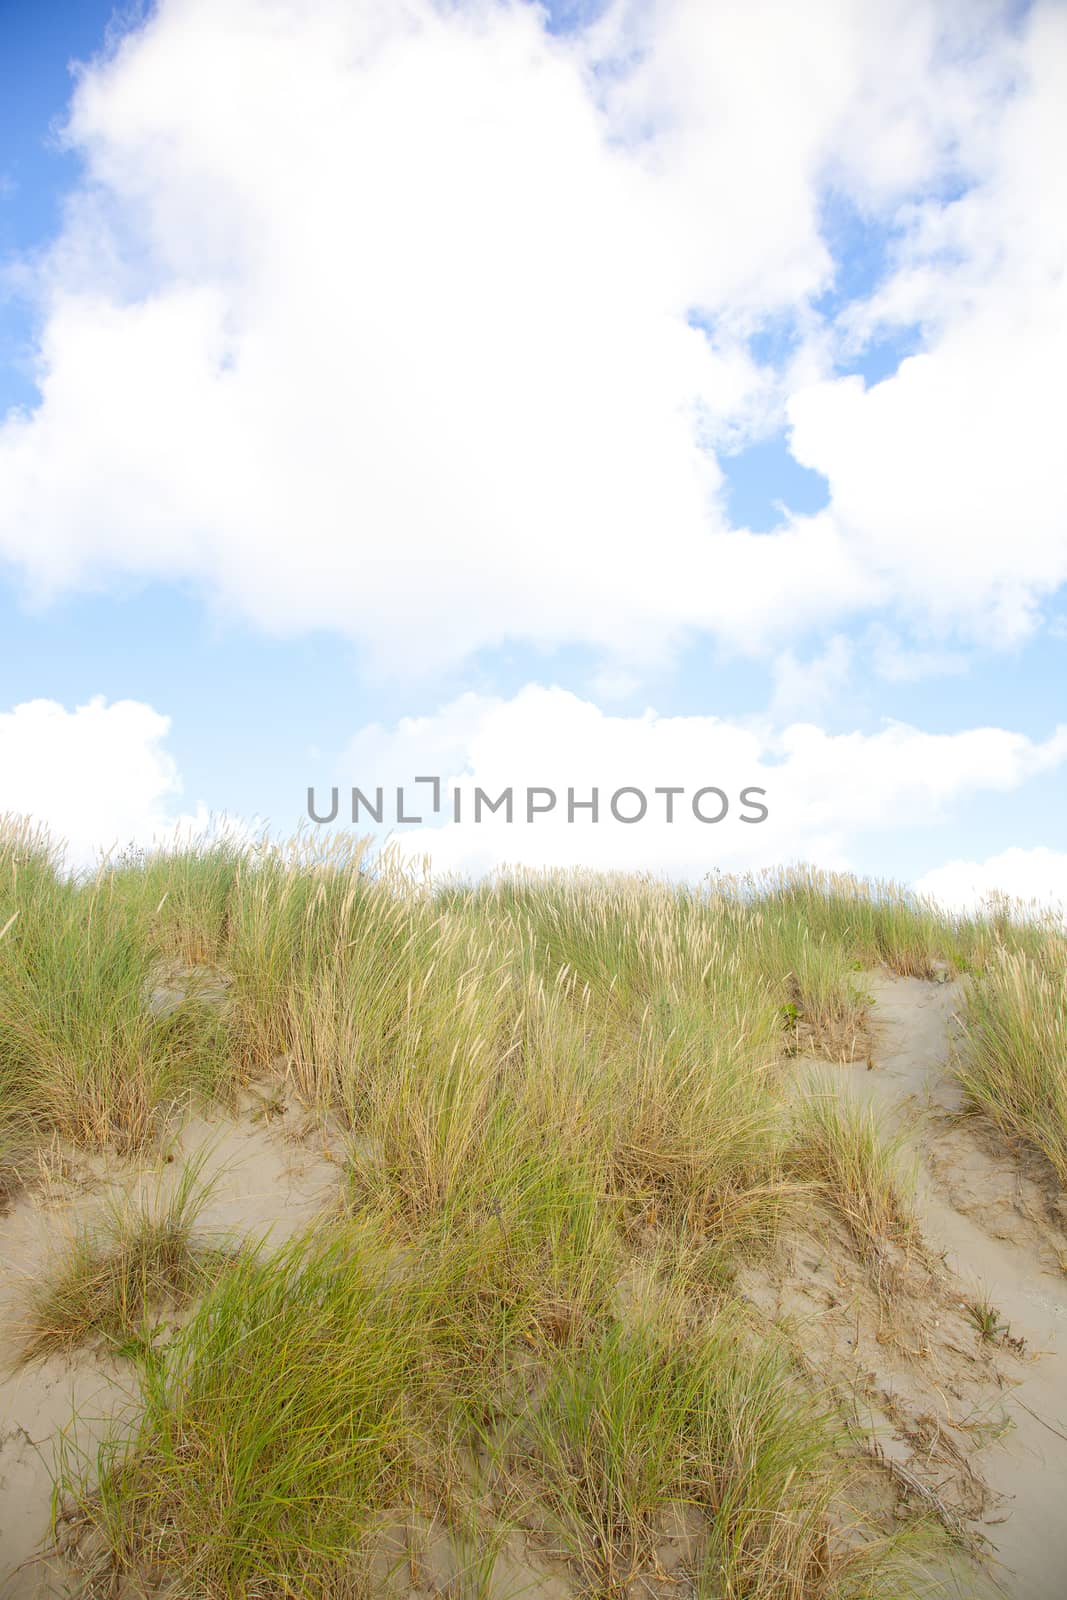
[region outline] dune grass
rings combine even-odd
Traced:
[[[767,1597],[818,1593],[861,1594],[849,1581],[847,1559],[827,1546],[827,1511],[844,1488],[843,1437],[829,1409],[799,1381],[783,1344],[754,1339],[736,1307],[724,1302],[695,1320],[682,1277],[650,1282],[651,1291],[624,1315],[606,1319],[577,1362],[569,1352],[557,1360],[528,1420],[531,1463],[540,1491],[592,1593],[621,1593],[651,1563],[662,1511],[678,1502],[702,1513],[705,1531],[696,1579],[705,1593]]]
[[[170,1194],[148,1193],[132,1199],[124,1195],[111,1200],[98,1223],[81,1228],[58,1258],[47,1266],[31,1295],[23,1359],[28,1361],[102,1337],[121,1345],[142,1334],[149,1314],[166,1307],[180,1308],[204,1293],[231,1260],[231,1249],[198,1235],[197,1221],[211,1194],[212,1184],[202,1182],[203,1157],[186,1162]]]
[[[1004,949],[989,963],[970,990],[964,1014],[966,1044],[956,1074],[972,1105],[987,1115],[1005,1134],[1026,1140],[1046,1156],[1061,1186],[1067,1188],[1067,942],[1052,932],[1037,956]]]
[[[962,926],[906,887],[807,868],[770,871],[748,880],[750,895],[757,897],[769,915],[776,914],[787,927],[801,926],[814,943],[842,949],[861,967],[884,965],[899,976],[930,977],[937,959],[951,959],[959,945]],[[732,883],[728,879],[724,892],[734,893]]]
[[[913,1529],[878,1529],[847,1513],[849,1450],[831,1405],[794,1366],[787,1346],[734,1297],[736,1266],[774,1244],[782,1219],[815,1194],[839,1214],[862,1253],[914,1242],[906,1169],[872,1115],[841,1096],[841,1065],[862,1052],[870,968],[929,978],[938,966],[972,974],[971,1044],[1003,1114],[1046,1123],[1061,1016],[1047,929],[947,917],[903,889],[801,870],[679,889],[648,879],[527,873],[471,886],[434,887],[353,839],[182,849],[117,860],[83,881],[67,877],[45,837],[12,823],[0,831],[0,1141],[8,1128],[16,1183],[27,1130],[90,1147],[147,1147],[176,1109],[281,1071],[312,1113],[327,1119],[343,1163],[343,1208],[279,1251],[222,1256],[198,1236],[198,1187],[183,1178],[169,1205],[141,1207],[77,1238],[34,1305],[34,1354],[99,1333],[126,1341],[137,1365],[141,1414],[90,1463],[69,1463],[63,1485],[77,1516],[102,1538],[114,1571],[214,1600],[365,1595],[375,1527],[414,1513],[441,1518],[457,1541],[478,1528],[477,1582],[487,1588],[498,1520],[529,1498],[572,1560],[575,1592],[619,1597],[652,1560],[659,1516],[683,1502],[704,1518],[693,1588],[710,1600],[826,1600],[926,1592],[907,1550]],[[189,1319],[166,1341],[139,1336],[149,1310],[166,1301],[185,1300]],[[798,1050],[838,1064],[799,1106],[795,1092]],[[164,1009],[151,1001],[161,982],[173,990]]]
[[[798,1176],[813,1183],[847,1227],[861,1253],[875,1257],[888,1244],[907,1246],[919,1240],[913,1209],[915,1181],[914,1163],[904,1155],[904,1134],[889,1134],[881,1125],[873,1107],[862,1104],[824,1075],[813,1077],[797,1110],[791,1165]]]
[[[240,1597],[357,1594],[365,1587],[375,1528],[421,1508],[461,1543],[475,1522],[491,1523],[478,1473],[463,1469],[488,1452],[502,1507],[521,1503],[572,1557],[576,1592],[621,1596],[640,1571],[653,1571],[657,1519],[679,1500],[699,1510],[705,1523],[694,1575],[699,1592],[756,1600],[808,1600],[922,1592],[922,1569],[908,1555],[916,1530],[873,1538],[859,1551],[832,1542],[829,1510],[848,1505],[844,1436],[827,1403],[805,1386],[782,1343],[757,1336],[736,1307],[725,1303],[694,1320],[683,1280],[659,1282],[656,1294],[624,1314],[603,1302],[587,1327],[568,1329],[539,1367],[521,1365],[522,1325],[497,1327],[505,1359],[492,1369],[469,1354],[484,1326],[485,1307],[457,1295],[456,1263],[427,1251],[398,1255],[385,1233],[365,1217],[324,1238],[295,1240],[272,1257],[239,1259],[169,1345],[146,1352],[141,1371],[142,1414],[132,1433],[104,1448],[96,1490],[74,1484],[83,1525],[104,1538],[117,1574],[163,1575],[182,1593]]]
[[[190,967],[213,967],[224,959],[229,931],[229,922],[242,869],[247,870],[249,854],[237,841],[224,837],[189,844],[175,838],[173,848],[162,851],[127,850],[108,866],[108,877],[117,898],[143,922],[151,948],[162,960]]]
[[[345,1575],[374,1512],[410,1495],[414,1465],[404,1392],[426,1340],[413,1295],[387,1279],[388,1259],[377,1244],[353,1231],[339,1231],[325,1242],[297,1241],[266,1260],[248,1254],[235,1263],[203,1306],[167,1346],[149,1353],[141,1368],[143,1412],[132,1439],[107,1463],[91,1507],[92,1520],[107,1539],[118,1571],[149,1565],[186,1593],[243,1596],[327,1592],[312,1584]]]
[[[143,1146],[159,1128],[161,1112],[194,1091],[210,1094],[227,1074],[225,1026],[216,1008],[189,999],[161,1017],[148,1006],[155,958],[145,917],[124,892],[121,878],[104,873],[83,884],[63,876],[42,841],[17,829],[0,833],[0,915],[6,932],[0,942],[0,1086],[5,1112],[31,1119],[41,1132],[56,1132],[76,1143],[130,1150]]]
[[[136,1146],[151,1138],[173,1104],[223,1091],[284,1058],[303,1098],[357,1126],[382,1074],[476,1046],[490,1058],[503,1057],[530,1022],[530,992],[557,993],[599,1053],[613,1061],[654,1051],[690,1063],[708,1046],[742,1066],[785,1045],[846,1061],[859,1050],[866,1001],[862,969],[883,963],[896,972],[928,974],[935,959],[959,966],[987,965],[995,948],[980,922],[946,918],[903,890],[803,870],[738,879],[716,878],[698,889],[676,889],[653,880],[536,874],[465,888],[433,890],[347,836],[280,847],[263,840],[246,850],[226,841],[118,859],[87,880],[71,880],[46,836],[13,818],[0,828],[0,1096],[4,1113],[20,1105],[37,1124],[79,1143]],[[144,1004],[147,992],[184,968],[187,993],[158,1015]],[[228,1005],[213,1004],[203,972],[226,979]]]

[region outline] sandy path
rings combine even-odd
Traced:
[[[923,1160],[920,1171],[919,1214],[925,1237],[966,1285],[997,1308],[1013,1334],[1024,1336],[1034,1359],[1024,1365],[1022,1382],[1003,1391],[1004,1408],[1014,1428],[981,1454],[982,1472],[992,1488],[1007,1498],[1007,1521],[984,1530],[996,1546],[1004,1592],[1014,1600],[1063,1600],[1067,1593],[1067,1279],[1050,1272],[1027,1242],[995,1238],[948,1202],[943,1186]],[[936,1111],[959,1110],[960,1096],[946,1069],[953,1036],[953,1014],[961,998],[957,984],[934,985],[910,979],[873,980],[876,1072],[856,1071],[856,1089],[884,1105],[891,1114],[904,1114],[909,1101]],[[913,1140],[922,1159],[925,1141],[920,1131]]]

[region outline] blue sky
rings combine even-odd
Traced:
[[[3,49],[1,58],[0,139],[3,190],[0,196],[0,251],[6,259],[45,247],[61,227],[63,200],[79,179],[80,164],[75,152],[62,149],[54,131],[64,121],[71,90],[71,62],[90,59],[100,48],[113,15],[113,6],[76,0],[58,0],[47,8],[6,0],[0,6]],[[0,403],[32,403],[35,388],[23,365],[31,353],[32,321],[27,308],[5,297],[0,316],[3,362],[0,372]]]
[[[685,873],[804,859],[912,880],[954,901],[991,887],[1067,895],[1066,511],[1051,422],[1066,354],[1064,180],[1052,156],[1067,90],[1067,8],[914,2],[890,16],[817,4],[807,24],[778,4],[463,5],[191,3],[125,10],[63,0],[47,8],[0,3],[0,413],[0,810],[32,811],[69,840],[74,858],[211,813],[288,830],[301,819],[307,784],[402,782],[435,761],[445,777],[475,783],[767,783],[773,817],[765,828],[433,829],[405,841],[461,873],[515,860]]]

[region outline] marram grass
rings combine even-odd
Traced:
[[[531,994],[568,1014],[562,1031],[636,1081],[648,1076],[640,1058],[652,1050],[658,1068],[670,1058],[679,1103],[684,1099],[685,1061],[699,1074],[704,1053],[742,1074],[765,1068],[785,1044],[843,1060],[858,1052],[866,1001],[863,970],[885,963],[894,972],[929,976],[936,961],[967,971],[995,966],[1003,949],[1038,961],[1054,934],[1032,920],[949,918],[903,889],[804,870],[735,879],[718,876],[696,889],[677,889],[652,879],[529,873],[468,888],[434,889],[353,839],[301,840],[289,848],[263,841],[244,851],[227,842],[122,859],[79,881],[64,874],[58,852],[42,832],[12,818],[0,825],[0,1127],[13,1127],[22,1113],[39,1129],[89,1146],[149,1144],[174,1108],[219,1093],[284,1059],[303,1098],[360,1126],[386,1075],[477,1052],[506,1064],[544,1022],[531,1015]],[[191,980],[173,1007],[156,1012],[144,1002],[158,981],[184,966],[226,979],[227,1004]]]
[[[0,1181],[15,1189],[39,1138],[146,1152],[191,1102],[225,1101],[250,1077],[282,1072],[310,1111],[329,1120],[343,1169],[338,1212],[283,1248],[220,1253],[197,1226],[197,1187],[80,1236],[38,1291],[32,1334],[41,1352],[105,1334],[134,1362],[140,1409],[91,1462],[67,1461],[62,1487],[77,1530],[94,1529],[116,1586],[128,1575],[196,1600],[354,1599],[368,1594],[375,1528],[414,1515],[436,1518],[457,1541],[478,1529],[478,1594],[493,1595],[491,1559],[518,1504],[568,1557],[574,1593],[621,1597],[653,1558],[656,1527],[671,1506],[688,1505],[704,1528],[689,1573],[696,1595],[734,1600],[858,1600],[929,1592],[914,1550],[928,1530],[874,1527],[848,1511],[849,1451],[832,1406],[792,1364],[788,1347],[733,1298],[735,1265],[772,1245],[782,1217],[816,1197],[839,1214],[862,1250],[913,1239],[906,1170],[872,1117],[840,1096],[840,1075],[861,1046],[871,968],[926,978],[943,965],[971,983],[969,1092],[1009,1129],[1062,1153],[1062,938],[1030,920],[949,918],[905,890],[802,870],[678,889],[651,879],[533,873],[438,889],[353,840],[177,850],[122,860],[81,881],[68,876],[45,836],[14,822],[0,830]],[[797,1111],[796,1050],[829,1058],[833,1077]],[[150,1325],[160,1304],[185,1301],[183,1325],[165,1339]],[[623,1288],[637,1276],[654,1287],[637,1301]]]
[[[913,1163],[904,1152],[905,1138],[901,1132],[889,1133],[881,1125],[874,1106],[861,1104],[850,1092],[843,1092],[826,1073],[811,1076],[797,1110],[791,1168],[799,1177],[812,1183],[843,1221],[861,1253],[874,1256],[887,1245],[909,1246],[919,1239],[913,1207],[916,1177]]]
[[[1067,941],[1053,935],[1037,954],[1002,949],[979,976],[969,994],[963,1018],[967,1045],[958,1065],[957,1076],[971,1103],[1008,1135],[1023,1139],[1043,1153],[1061,1186],[1067,1188]]]
[[[847,1549],[831,1538],[829,1513],[847,1506],[845,1438],[827,1403],[807,1388],[783,1344],[760,1335],[729,1302],[694,1319],[684,1280],[661,1279],[654,1297],[625,1311],[602,1300],[587,1324],[547,1346],[539,1363],[524,1358],[524,1326],[497,1319],[498,1364],[471,1359],[494,1296],[502,1312],[512,1284],[507,1269],[483,1279],[484,1299],[457,1297],[456,1262],[434,1252],[398,1253],[373,1221],[362,1219],[323,1237],[295,1240],[270,1259],[240,1258],[168,1346],[146,1350],[140,1370],[142,1414],[130,1432],[102,1450],[96,1489],[69,1475],[82,1538],[92,1529],[109,1551],[116,1580],[133,1571],[191,1597],[320,1596],[366,1592],[375,1528],[419,1507],[459,1540],[475,1522],[490,1523],[483,1476],[469,1469],[479,1456],[490,1463],[502,1515],[519,1503],[571,1558],[575,1593],[618,1595],[652,1562],[657,1519],[679,1501],[694,1507],[705,1524],[693,1575],[699,1592],[756,1600],[823,1600],[923,1593],[924,1578],[911,1548],[930,1531],[918,1526]]]

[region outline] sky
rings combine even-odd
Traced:
[[[115,8],[98,0],[0,1],[0,811],[34,816],[64,841],[71,864],[209,829],[288,835],[340,795],[336,826],[351,826],[350,789],[384,793],[382,822],[357,821],[435,871],[467,877],[507,865],[618,868],[690,879],[798,862],[900,880],[958,906],[991,891],[1067,902],[1067,504],[1061,439],[1067,343],[1067,2],[985,0],[601,0],[170,0]],[[648,800],[640,821],[618,821],[610,801],[622,789]],[[727,798],[718,822],[693,812],[701,789]],[[475,790],[516,804],[472,819]],[[557,804],[529,817],[528,789],[551,789]],[[765,819],[745,817],[742,790],[762,790]],[[396,788],[420,823],[396,824]]]

